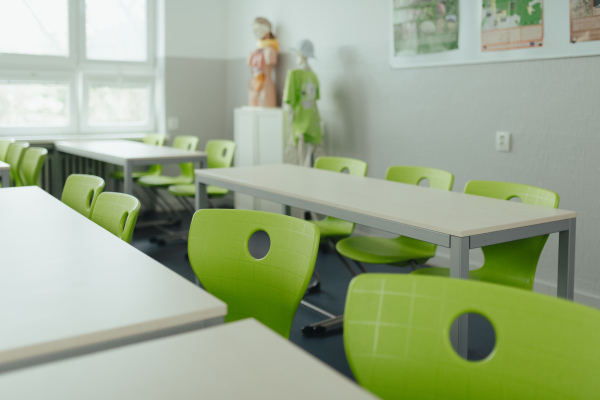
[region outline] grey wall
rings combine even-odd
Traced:
[[[231,138],[231,132],[227,131],[225,126],[227,110],[226,104],[227,94],[225,89],[227,80],[227,62],[223,60],[210,60],[194,58],[166,57],[165,62],[165,100],[167,117],[177,117],[179,121],[179,129],[168,131],[172,135],[188,134],[200,136],[200,148],[204,148],[204,144],[208,139]]]

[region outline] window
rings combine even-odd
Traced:
[[[69,86],[67,82],[46,83],[46,82],[23,81],[16,83],[0,81],[0,109],[4,110],[0,115],[0,125],[9,127],[32,126],[68,126],[68,98]]]
[[[20,134],[45,133],[129,132],[154,130],[156,66],[154,60],[154,0],[0,0],[0,95],[0,133]]]
[[[146,29],[147,21],[145,0],[86,0],[86,19],[85,23],[86,37],[86,57],[91,60],[141,61],[147,61],[147,40]]]
[[[69,55],[68,6],[68,0],[0,0],[0,49],[1,53],[61,56],[65,57]]]

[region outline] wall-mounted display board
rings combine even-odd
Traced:
[[[600,0],[391,0],[391,47],[391,67],[404,68],[542,59],[600,55]]]

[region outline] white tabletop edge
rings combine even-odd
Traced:
[[[543,208],[544,217],[509,223],[496,224],[472,229],[458,229],[451,225],[443,226],[406,219],[393,215],[380,213],[376,210],[367,214],[363,208],[345,205],[343,209],[382,220],[396,222],[452,236],[464,237],[535,225],[543,223],[561,221],[578,217],[577,213],[573,211],[540,207],[527,204],[522,204],[456,192],[447,192],[410,185],[406,185],[375,178],[363,178],[344,175],[345,179],[366,179],[372,182],[378,181],[385,184],[393,183],[395,185],[409,186],[418,190],[432,190],[453,196],[459,196],[463,198],[470,198],[476,202],[499,202],[503,205],[510,203],[509,207],[515,207],[528,208],[539,211]],[[292,170],[296,169],[311,170],[308,168],[288,164],[272,165],[254,167],[239,167],[223,169],[195,169],[195,175],[199,181],[204,176],[220,181],[211,183],[219,186],[219,182],[225,184],[229,183],[291,198],[300,199],[307,202],[321,204],[341,208],[338,203],[315,199],[306,192],[300,193],[291,193],[258,186],[252,183],[227,175],[243,169],[256,172],[272,170],[275,168]],[[331,173],[330,171],[316,170],[320,173]]]
[[[183,162],[200,161],[206,158],[206,152],[202,151],[189,151],[166,146],[154,146],[139,142],[124,140],[82,140],[78,141],[57,141],[55,144],[56,149],[62,152],[75,155],[94,159],[119,165],[123,165],[128,162],[138,163],[149,162],[161,162],[170,160]],[[107,151],[106,146],[110,145],[117,146],[125,146],[136,151],[148,151],[153,154],[133,154],[132,152],[119,154],[114,148]],[[103,150],[94,149],[94,146],[104,146]]]
[[[131,399],[194,398],[200,393],[207,398],[249,398],[302,400],[316,393],[319,398],[334,398],[338,395],[345,399],[377,399],[373,395],[348,378],[289,341],[283,338],[254,319],[246,319],[240,321],[144,342],[11,372],[0,375],[0,391],[9,396],[17,395],[31,399],[61,399],[71,395],[77,398],[87,397],[92,393],[101,398],[113,398],[117,395]]]

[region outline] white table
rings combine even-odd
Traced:
[[[0,397],[8,399],[132,399],[272,399],[303,400],[316,398],[323,399],[377,399],[373,395],[320,361],[254,320],[248,319],[221,326],[124,347],[42,366],[31,368],[0,376]]]
[[[0,190],[0,295],[0,372],[35,364],[223,323],[227,305],[84,217],[37,187],[21,187]]]
[[[165,146],[154,146],[138,142],[123,140],[95,140],[81,141],[59,141],[55,143],[57,161],[56,166],[61,166],[60,153],[65,153],[121,166],[124,168],[124,193],[133,194],[133,184],[132,173],[135,167],[157,164],[180,163],[190,162],[197,163],[200,168],[205,164],[206,153],[199,151],[188,151]],[[55,169],[55,182],[62,182],[61,167]]]
[[[2,185],[3,189],[4,188],[10,187],[10,165],[4,162],[0,161],[0,181]]]
[[[196,170],[195,174],[197,187],[196,208],[207,208],[205,185],[214,185],[283,204],[343,219],[385,231],[433,243],[450,249],[450,277],[468,279],[469,265],[469,249],[550,233],[559,232],[558,278],[558,296],[573,300],[576,212],[553,209],[454,192],[450,192],[366,177],[358,177],[322,170],[284,164],[224,169]]]

